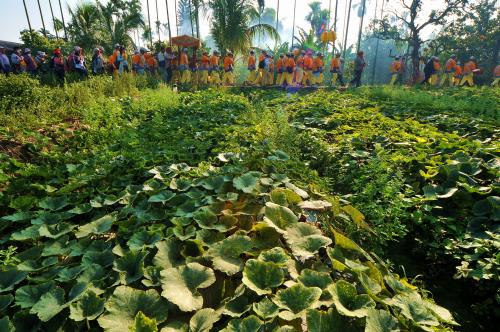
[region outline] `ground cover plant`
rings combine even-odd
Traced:
[[[58,330],[207,331],[334,331],[460,330],[472,325],[459,309],[439,306],[447,299],[426,291],[424,285],[438,273],[455,275],[476,292],[477,297],[459,299],[484,317],[494,318],[495,299],[492,295],[498,288],[498,144],[492,130],[496,120],[490,116],[480,117],[485,129],[480,136],[453,132],[427,118],[432,112],[415,105],[411,115],[397,109],[389,97],[370,97],[377,90],[342,93],[327,91],[287,96],[281,91],[240,89],[175,94],[165,88],[150,90],[132,78],[123,89],[96,94],[94,98],[73,98],[71,91],[55,88],[43,92],[73,103],[69,107],[40,99],[41,126],[35,120],[17,124],[6,111],[0,117],[10,121],[1,131],[0,159],[0,331]],[[411,237],[415,254],[433,264],[412,267],[427,276],[425,283],[414,282],[386,258]],[[29,114],[29,108],[20,103],[15,108],[18,115]],[[112,81],[81,86],[90,96],[95,86]],[[478,320],[471,323],[477,328],[487,327]],[[426,90],[416,96],[425,100]]]

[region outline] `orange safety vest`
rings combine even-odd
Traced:
[[[464,66],[464,72],[465,74],[469,74],[471,73],[477,68],[475,63],[472,61],[468,61]]]
[[[462,67],[458,65],[456,65],[454,69],[455,69],[455,76],[457,77],[462,75],[463,74]]]
[[[232,69],[231,66],[233,65],[234,61],[231,57],[227,56],[224,59],[224,69],[227,71]]]
[[[310,56],[306,56],[304,59],[304,66],[305,70],[312,70],[313,64],[313,60]]]
[[[286,69],[291,68],[295,68],[295,63],[294,59],[290,57],[285,60],[285,65]]]
[[[297,59],[297,66],[303,69],[304,67],[304,58],[305,57],[301,56]]]
[[[250,56],[248,59],[248,66],[249,70],[250,68],[255,69],[256,61],[254,56]]]
[[[214,55],[212,57],[211,55],[210,61],[210,65],[213,66],[218,66],[219,62],[219,57],[218,57]]]
[[[188,63],[188,57],[186,53],[182,53],[180,57],[180,65],[186,65],[187,67]]]
[[[448,73],[453,72],[457,65],[456,61],[455,60],[450,58],[451,59],[447,60],[445,67]]]
[[[208,69],[210,62],[210,60],[208,56],[204,55],[203,55],[201,59],[201,69],[204,70]]]
[[[434,64],[434,69],[435,71],[439,71],[441,68],[441,64],[439,62],[435,61]]]
[[[313,71],[317,71],[321,68],[323,67],[323,62],[321,58],[317,57],[313,60]]]
[[[283,70],[284,62],[283,64],[284,60],[285,59],[279,58],[276,63],[276,68],[278,71]]]
[[[340,67],[340,59],[338,58],[332,58],[330,66],[331,67],[330,69],[332,70],[341,68]]]
[[[500,65],[497,65],[494,70],[494,75],[496,78],[500,77]]]
[[[391,65],[391,72],[394,74],[399,73],[401,70],[401,62],[399,61],[393,61]]]

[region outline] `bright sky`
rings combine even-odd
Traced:
[[[19,41],[19,31],[27,29],[28,25],[24,11],[22,0],[0,0],[2,4],[1,8],[0,17],[1,26],[0,31],[0,40],[15,41]],[[291,40],[293,20],[293,6],[294,0],[280,0],[279,19],[285,30],[281,38],[285,41]],[[61,19],[58,0],[39,0],[41,5],[45,23],[47,29],[53,32],[49,1],[51,1],[55,17]],[[296,26],[309,29],[309,24],[305,21],[305,17],[310,11],[308,5],[313,0],[297,0],[296,21]],[[25,0],[30,17],[31,23],[34,29],[40,29],[42,25],[37,3],[37,0]],[[348,45],[356,42],[359,29],[359,20],[356,7],[351,14],[351,23],[349,24],[348,41]],[[338,18],[337,29],[339,38],[343,38],[344,17],[346,17],[345,10],[349,0],[338,0]],[[365,27],[373,18],[375,14],[375,7],[378,3],[379,8],[377,16],[380,12],[380,6],[383,0],[367,0],[366,5]],[[165,0],[156,0],[158,3],[158,10],[159,20],[164,24],[167,20],[166,7]],[[65,20],[69,21],[69,14],[67,9],[67,5],[72,6],[84,0],[60,0],[62,4]],[[155,0],[149,0],[150,6],[151,19],[152,25],[156,18]],[[171,21],[175,23],[174,16],[174,0],[168,0]],[[209,27],[208,22],[204,22],[204,24],[200,24],[202,36],[209,35]],[[266,0],[266,6],[276,8],[278,0]],[[444,0],[428,0],[424,2],[434,7]],[[146,23],[147,21],[146,0],[140,0],[143,4],[143,11]],[[330,0],[322,0],[322,7],[328,9]],[[332,8],[332,26],[336,0],[331,0]],[[363,0],[352,0],[353,6],[360,3]],[[422,8],[429,11],[432,8]],[[106,2],[106,0],[98,0],[102,2]],[[393,3],[398,1],[391,0]]]

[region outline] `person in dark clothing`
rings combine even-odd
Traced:
[[[366,65],[366,63],[364,59],[364,53],[363,51],[359,51],[356,58],[354,62],[354,79],[350,82],[356,86],[354,87],[360,87],[362,83],[361,82],[361,77],[364,69]]]
[[[421,83],[424,84],[430,84],[430,82],[429,81],[432,75],[435,74],[435,66],[434,68],[435,57],[431,57],[429,61],[426,64],[424,68],[424,73],[425,77],[423,82]]]

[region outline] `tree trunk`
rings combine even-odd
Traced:
[[[414,84],[418,81],[419,73],[419,60],[420,56],[419,51],[421,46],[421,42],[418,35],[418,31],[412,31],[412,38],[411,43],[412,51],[411,55],[412,61],[412,68],[413,66],[412,75],[412,83]]]
[[[158,0],[155,0],[156,11],[156,15],[157,21],[154,23],[157,25],[158,41],[160,43],[161,43],[160,32],[160,25],[158,9]]]
[[[23,0],[24,7],[27,20],[28,24],[28,26],[31,34],[33,32],[29,16],[28,11],[27,9],[25,0]]]
[[[169,13],[168,0],[165,0],[167,13],[167,22],[168,26],[169,40],[170,46],[171,44],[172,37],[171,30],[171,23]]]
[[[345,36],[343,54],[343,55],[344,60],[346,55],[347,43],[348,35],[350,18],[352,5],[352,0],[349,0],[349,4],[347,17],[347,21],[345,31]]]
[[[149,1],[150,0],[147,0],[147,8],[148,18],[149,34],[149,40],[151,45],[149,46],[151,47],[153,46],[152,37],[152,28],[150,18]]]
[[[52,18],[53,21],[53,25],[56,36],[56,39],[59,39],[57,28],[55,22],[55,20],[52,6],[51,1],[52,0],[49,0],[49,4]]]
[[[44,19],[41,7],[40,2],[41,1],[37,0],[39,10],[42,23],[43,29],[43,33],[46,38],[47,36],[46,29],[44,21]]]
[[[62,7],[61,2],[61,0],[58,1],[59,3],[60,10],[62,22],[64,31],[65,39],[65,40],[69,39],[67,37],[67,33],[65,23]],[[30,29],[31,31],[31,28]]]

